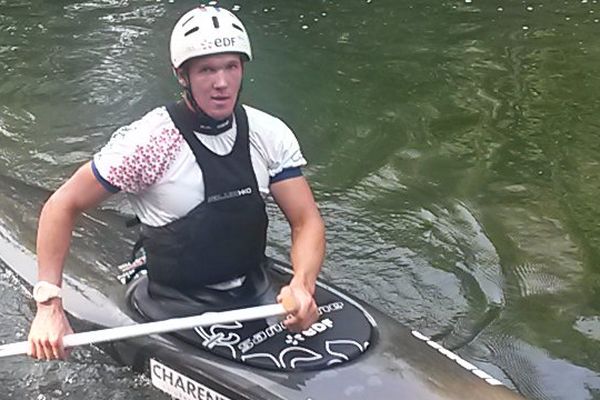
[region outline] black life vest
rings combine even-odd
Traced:
[[[268,220],[264,202],[259,191],[250,156],[249,133],[247,116],[242,106],[237,105],[234,112],[237,129],[237,134],[232,150],[224,156],[213,153],[193,133],[194,117],[182,102],[166,106],[172,120],[192,150],[203,175],[205,199],[185,216],[166,225],[158,227],[141,224],[141,240],[146,253],[147,265],[150,282],[183,291],[192,291],[196,288],[233,279],[242,276],[259,267],[264,258]]]

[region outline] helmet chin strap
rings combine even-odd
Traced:
[[[193,95],[188,72],[185,68],[184,77],[185,81],[184,90],[185,88],[184,94],[186,99],[192,107],[196,115],[198,124],[197,126],[199,133],[212,134],[217,134],[225,132],[231,128],[233,120],[233,114],[224,119],[220,120],[214,119],[201,109],[201,108],[197,103]],[[235,102],[236,107],[237,106],[241,89],[241,86]]]

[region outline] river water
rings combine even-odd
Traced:
[[[256,60],[247,65],[243,101],[281,117],[295,130],[309,163],[304,173],[309,177],[328,228],[328,254],[323,276],[452,349],[530,399],[600,399],[600,208],[596,206],[600,191],[600,113],[600,6],[597,0],[518,1],[348,0],[302,2],[274,1],[220,2],[224,7],[235,8],[251,34]],[[0,175],[52,191],[106,142],[116,128],[177,97],[178,88],[170,70],[167,51],[170,29],[179,15],[197,2],[124,0],[70,1],[0,0]],[[0,398],[162,399],[143,376],[117,364],[94,347],[76,350],[69,362],[37,363],[19,357],[0,362]],[[33,315],[32,300],[10,274],[3,271],[0,286],[2,341],[23,340]],[[269,254],[285,259],[289,244],[287,226],[273,206]],[[128,246],[97,240],[98,254],[128,255]],[[34,230],[39,207],[32,206],[28,216],[6,229]],[[120,210],[126,207],[118,197],[103,207]],[[27,200],[2,198],[0,205]]]

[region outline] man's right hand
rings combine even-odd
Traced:
[[[63,336],[67,334],[73,333],[72,329],[67,319],[62,306],[62,300],[59,298],[55,298],[45,303],[38,303],[36,315],[32,323],[28,339],[29,344],[28,351],[28,355],[34,358],[50,360],[55,359],[66,359],[68,353],[63,346]]]

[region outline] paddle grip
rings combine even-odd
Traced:
[[[298,309],[298,303],[294,295],[292,290],[288,287],[287,287],[282,290],[280,301],[287,313],[291,314],[295,313]]]

